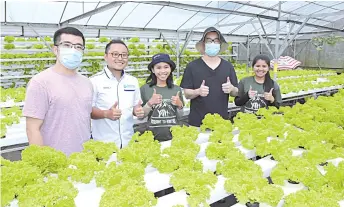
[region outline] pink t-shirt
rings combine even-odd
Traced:
[[[25,104],[23,110],[23,116],[44,120],[41,131],[43,138],[43,144],[54,148],[63,152],[68,155],[74,152],[80,151],[83,149],[82,144],[86,141],[90,139],[91,134],[90,123],[91,121],[90,116],[92,109],[92,102],[93,90],[92,85],[89,79],[81,74],[69,75],[63,75],[49,68],[33,77],[28,84],[27,88]]]

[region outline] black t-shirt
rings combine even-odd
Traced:
[[[185,89],[198,89],[201,85],[203,80],[205,80],[205,85],[209,87],[209,92],[208,96],[204,97],[199,96],[191,100],[191,104],[189,118],[189,124],[193,126],[199,127],[201,125],[202,121],[206,114],[211,113],[213,114],[216,113],[220,114],[223,118],[228,119],[228,104],[229,94],[224,93],[222,89],[222,84],[227,82],[227,77],[229,77],[232,85],[238,88],[238,82],[236,74],[233,65],[229,62],[225,60],[221,59],[221,62],[218,67],[214,70],[207,65],[202,58],[200,58],[189,63],[186,68],[181,82],[181,87]]]

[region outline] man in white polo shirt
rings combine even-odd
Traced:
[[[91,118],[92,116],[92,136],[94,140],[100,140],[106,142],[115,142],[118,147],[121,148],[127,146],[134,132],[133,128],[134,122],[133,115],[142,118],[144,114],[141,104],[142,104],[138,80],[134,77],[124,72],[124,69],[128,64],[129,51],[125,43],[120,40],[113,40],[106,45],[104,58],[107,64],[102,71],[96,74],[90,78],[93,85],[94,92]]]

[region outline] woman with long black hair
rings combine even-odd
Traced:
[[[278,108],[282,101],[280,89],[277,83],[271,79],[269,71],[270,65],[270,57],[261,54],[256,56],[253,61],[252,65],[254,73],[254,76],[247,77],[240,80],[238,88],[238,95],[235,99],[235,104],[242,107],[241,111],[248,113],[254,113],[263,107],[274,106]]]
[[[184,105],[181,88],[178,86],[173,84],[173,76],[172,72],[175,70],[176,66],[167,54],[157,54],[152,57],[152,62],[148,66],[151,75],[146,79],[146,84],[141,87],[141,98],[143,103],[144,117],[148,117],[148,129],[152,131],[156,140],[163,141],[171,140],[172,136],[169,128],[178,124],[180,113]]]

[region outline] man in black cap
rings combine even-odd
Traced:
[[[226,119],[228,118],[228,103],[229,95],[235,97],[238,93],[238,80],[232,64],[218,56],[219,54],[228,48],[228,44],[220,32],[215,27],[211,27],[206,29],[201,40],[196,45],[196,49],[204,56],[189,63],[186,68],[182,79],[181,86],[184,90],[185,96],[187,99],[191,99],[191,105],[189,117],[189,124],[198,127],[200,126],[205,115],[209,113],[215,113],[219,114]]]

